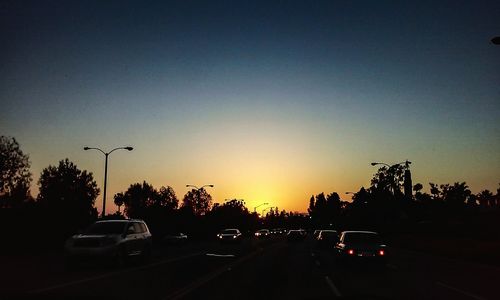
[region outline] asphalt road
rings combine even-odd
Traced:
[[[1,258],[2,272],[0,279],[0,299],[8,299],[194,299],[329,299],[337,297],[347,299],[499,299],[496,284],[500,278],[500,268],[463,262],[397,249],[388,249],[391,256],[386,265],[356,264],[340,265],[334,258],[330,250],[317,248],[312,240],[290,243],[286,242],[282,236],[265,240],[248,239],[239,244],[222,245],[216,242],[193,243],[186,245],[157,249],[152,260],[148,264],[132,263],[122,269],[92,264],[83,265],[77,270],[65,271],[59,256]]]

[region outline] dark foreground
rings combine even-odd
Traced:
[[[131,263],[125,267],[117,268],[86,263],[76,270],[66,271],[59,256],[20,257],[1,257],[0,299],[239,299],[330,299],[336,297],[346,299],[498,299],[499,295],[496,284],[500,278],[500,268],[463,262],[397,249],[389,249],[392,254],[386,265],[339,264],[328,249],[317,249],[312,239],[288,244],[283,237],[274,237],[267,240],[248,239],[239,244],[222,245],[215,242],[202,242],[157,249],[151,261],[147,264]]]

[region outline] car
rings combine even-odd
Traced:
[[[321,230],[317,237],[317,241],[319,246],[324,247],[329,247],[334,248],[338,241],[339,241],[339,237],[337,231],[335,230]]]
[[[171,245],[175,245],[184,244],[188,242],[188,236],[185,234],[181,232],[174,232],[176,233],[171,233],[164,236],[161,241],[163,243],[161,244]]]
[[[98,221],[89,226],[84,232],[74,235],[66,240],[64,249],[66,266],[71,267],[80,260],[91,259],[102,259],[109,260],[118,265],[122,264],[130,257],[138,256],[147,259],[151,255],[152,243],[152,236],[146,223],[141,220],[130,219],[126,220],[104,220]]]
[[[302,231],[303,230],[289,230],[287,234],[287,241],[291,242],[300,241],[304,240],[305,236]]]
[[[338,257],[344,259],[367,259],[382,262],[386,261],[387,253],[387,246],[382,241],[378,233],[370,231],[345,231],[341,233],[339,241],[335,247]]]
[[[242,240],[242,236],[241,232],[237,229],[225,229],[218,233],[217,235],[217,239],[222,242],[239,242]]]
[[[271,233],[268,229],[263,229],[256,231],[254,235],[256,236],[254,237],[262,238],[266,238],[270,237]]]

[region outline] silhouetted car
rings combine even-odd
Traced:
[[[218,240],[222,242],[240,242],[242,238],[242,236],[241,232],[237,229],[226,229],[217,234],[217,236]]]
[[[302,231],[303,230],[289,230],[289,232],[287,234],[287,241],[300,241],[304,240],[305,236]]]
[[[386,245],[382,242],[378,233],[369,231],[343,231],[339,241],[335,247],[340,258],[354,259],[363,258],[379,261],[385,261],[387,254]]]
[[[188,237],[186,234],[182,233],[171,233],[173,234],[168,234],[163,237],[162,239],[162,243],[168,245],[174,245],[183,244],[187,243],[188,239]]]
[[[267,229],[263,229],[259,230],[255,232],[255,236],[259,238],[266,238],[270,237],[271,234],[269,230]]]
[[[83,233],[75,235],[68,239],[65,244],[65,254],[66,262],[69,266],[81,259],[96,258],[110,259],[117,264],[121,264],[128,258],[132,256],[140,256],[147,259],[150,256],[152,247],[152,236],[145,222],[141,220],[104,220],[96,222],[87,228]]]
[[[337,231],[333,230],[321,230],[317,237],[317,241],[319,246],[324,247],[329,247],[334,248],[338,242],[339,241],[339,237]]]

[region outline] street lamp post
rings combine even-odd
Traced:
[[[129,146],[125,147],[119,147],[115,148],[108,152],[106,152],[100,149],[101,148],[89,147],[86,146],[82,149],[87,150],[97,150],[104,154],[105,156],[105,167],[104,182],[103,203],[102,217],[106,216],[105,215],[106,194],[107,188],[107,175],[108,161],[108,157],[113,151],[122,149],[125,150],[132,151],[133,149],[134,148]]]
[[[268,205],[270,203],[263,203],[255,207],[254,208],[254,212],[255,214],[258,207],[259,209],[259,207],[264,205]]]
[[[261,216],[264,216],[264,213],[266,210],[276,208],[274,207],[266,207],[268,208],[264,208],[262,211]]]

